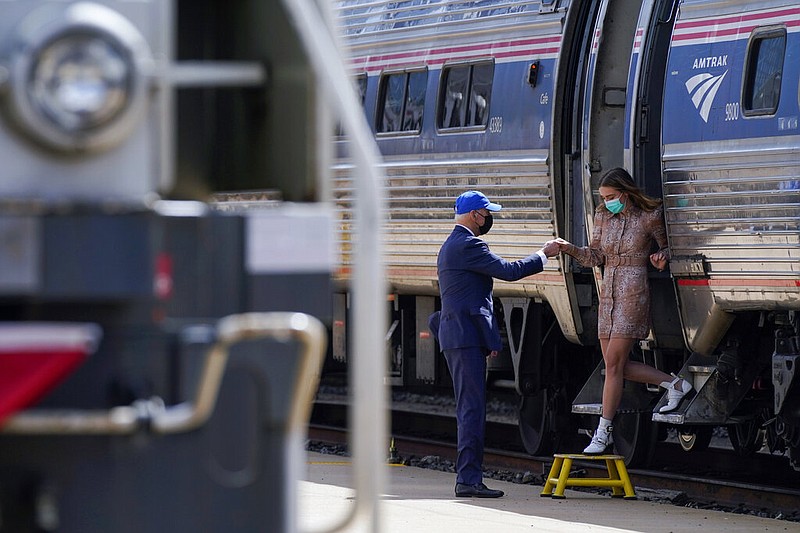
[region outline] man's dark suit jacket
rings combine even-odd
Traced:
[[[478,346],[485,347],[488,351],[501,350],[502,344],[496,319],[493,312],[493,278],[509,281],[515,281],[542,271],[543,267],[541,258],[535,253],[521,260],[509,262],[491,252],[484,241],[476,237],[465,227],[457,225],[440,249],[437,263],[442,309],[429,317],[429,327],[439,343],[441,350]]]

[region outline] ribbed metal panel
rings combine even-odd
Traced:
[[[396,289],[408,288],[418,292],[420,286],[434,294],[436,287],[436,258],[440,247],[453,228],[454,200],[462,192],[472,189],[482,190],[492,201],[503,204],[503,210],[496,214],[493,229],[485,238],[494,252],[510,260],[519,259],[533,253],[554,236],[553,212],[551,208],[552,192],[547,166],[546,154],[542,152],[517,156],[513,154],[503,154],[492,157],[472,154],[454,154],[445,159],[422,160],[418,159],[398,159],[385,163],[388,185],[386,248],[388,279]],[[353,198],[348,165],[340,165],[336,170],[334,194],[340,221],[339,232],[341,271],[348,272],[351,261],[349,250],[353,237],[350,230]],[[515,282],[513,292],[517,294],[536,292],[536,288],[524,287],[525,282]],[[539,287],[543,281],[531,277],[530,282]],[[548,268],[557,271],[557,263],[553,262]]]
[[[765,5],[764,1],[752,0],[717,0],[713,1],[705,0],[682,0],[680,8],[683,20],[704,17],[717,17],[729,14],[742,13],[746,13],[763,9]],[[769,2],[774,5],[791,5],[795,2],[791,0],[785,0],[781,2]]]
[[[481,2],[475,2],[459,0],[411,0],[401,1],[379,0],[345,0],[338,3],[336,10],[339,21],[346,35],[360,35],[359,41],[364,42],[369,35],[376,35],[375,41],[390,39],[394,36],[412,32],[416,35],[429,33],[438,35],[449,30],[455,30],[465,25],[475,28],[474,20],[483,19],[494,28],[501,26],[515,25],[540,15],[540,2],[524,0],[517,1],[497,0],[485,0]]]
[[[664,154],[664,196],[671,249],[675,258],[695,257],[704,259],[706,273],[713,278],[747,277],[800,280],[800,136],[771,139],[666,146]],[[746,293],[751,288],[743,286],[734,290]]]
[[[507,53],[520,47],[538,47],[537,54],[542,57],[555,57],[560,41],[564,12],[547,9],[540,13],[540,2],[506,2],[499,0],[479,2],[420,0],[389,2],[384,0],[377,2],[340,2],[338,11],[340,24],[353,61],[352,66],[356,71],[369,70],[377,64],[382,67],[424,63],[432,59],[430,55],[435,49],[438,61],[444,57],[454,61],[478,47],[494,46],[498,40],[502,41],[503,53],[481,52],[495,57],[495,63],[514,60]],[[430,68],[438,68],[439,62],[434,60]]]

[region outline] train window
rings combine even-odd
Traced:
[[[784,29],[766,31],[755,34],[750,43],[746,65],[742,99],[744,114],[748,116],[759,115],[771,115],[776,113],[779,104],[786,40],[786,34]]]
[[[427,86],[427,72],[415,72],[409,73],[406,100],[403,118],[402,131],[419,131],[421,128],[425,97]]]
[[[382,81],[382,99],[381,118],[378,130],[380,132],[393,132],[400,131],[400,120],[402,116],[402,108],[404,100],[404,95],[407,75],[405,73],[386,76]]]
[[[444,68],[442,75],[442,87],[439,101],[438,124],[439,129],[456,129],[484,127],[488,124],[488,114],[493,78],[494,65],[490,63],[480,63],[472,65],[461,65]]]
[[[412,132],[419,132],[422,126],[423,114],[427,82],[427,71],[411,71],[385,75],[381,80],[380,86],[377,122],[377,133]]]
[[[471,91],[467,124],[474,125],[486,126],[488,119],[488,104],[490,99],[493,79],[493,64],[483,64],[473,66],[473,78],[471,86]]]
[[[467,97],[467,91],[470,67],[465,66],[446,69],[443,73],[443,80],[444,94],[441,100],[443,105],[440,114],[440,128],[459,128],[466,125],[466,108],[465,101]]]
[[[360,100],[361,105],[363,106],[365,102],[366,93],[367,87],[367,75],[361,75],[356,78],[356,86]]]
[[[355,86],[360,103],[363,109],[365,103],[367,87],[367,74],[363,74],[355,77]],[[335,131],[335,137],[340,138],[345,135],[343,125],[340,120],[337,120]]]

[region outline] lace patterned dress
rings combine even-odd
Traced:
[[[599,338],[621,337],[639,339],[646,338],[651,326],[648,272],[649,256],[653,250],[653,242],[669,256],[662,207],[649,212],[629,204],[623,212],[615,215],[602,207],[595,212],[592,240],[588,247],[570,246],[564,251],[584,266],[604,265],[604,271],[599,304],[598,333]]]

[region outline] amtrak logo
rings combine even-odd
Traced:
[[[693,76],[687,80],[685,84],[694,105],[699,112],[702,119],[707,123],[710,110],[718,90],[728,71],[727,69],[723,74],[715,76],[707,73],[704,73]]]

